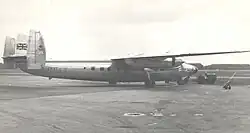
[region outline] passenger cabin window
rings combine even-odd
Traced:
[[[100,67],[100,71],[104,71],[104,67]]]
[[[83,68],[86,69],[86,67]]]
[[[95,70],[95,67],[91,67],[91,70]]]
[[[111,69],[112,68],[108,67],[107,70],[110,71]]]
[[[160,69],[160,71],[164,71],[164,69]]]

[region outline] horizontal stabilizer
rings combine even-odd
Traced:
[[[111,60],[47,60],[46,63],[111,63]]]
[[[15,38],[14,38],[7,36],[5,40],[4,52],[3,57],[6,57],[11,56],[15,54]]]

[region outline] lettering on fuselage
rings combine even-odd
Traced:
[[[43,66],[42,65],[42,69],[50,72],[66,72],[70,69],[75,69],[73,68],[63,68],[57,67],[45,66],[47,67]],[[99,68],[95,67],[91,66],[93,67],[84,67],[80,70],[85,71],[111,71],[111,68],[109,67],[105,67],[107,68],[103,67],[97,67]]]
[[[48,67],[48,71],[56,71],[61,72],[62,70],[62,68],[54,67]]]
[[[105,72],[111,71],[111,68],[109,67],[97,67],[91,66],[93,67],[84,67],[80,70],[83,71],[103,72],[107,71]],[[70,70],[68,69],[75,69],[73,68],[63,68],[57,67],[45,66],[47,67],[43,66],[42,65],[42,69],[47,71],[50,72],[66,72]],[[169,71],[169,69],[165,68],[161,68],[159,69],[155,70],[157,71]],[[125,70],[117,68],[116,70],[113,71],[120,72],[126,72]]]
[[[67,68],[51,67],[46,67],[42,66],[42,69],[47,70],[49,72],[66,72],[67,70]]]

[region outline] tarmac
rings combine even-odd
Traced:
[[[221,85],[202,85],[191,83],[181,86],[170,84],[159,83],[158,87],[147,89],[141,83],[125,84],[119,84],[115,86],[110,86],[106,83],[56,79],[48,80],[48,78],[33,76],[7,70],[0,70],[0,132],[7,133],[27,133],[31,132],[40,133],[97,133],[101,132],[118,133],[153,133],[151,132],[164,133],[168,132],[175,133],[250,133],[250,108],[249,104],[250,100],[250,86],[246,85],[233,85],[230,91],[223,90]],[[159,112],[155,112],[158,108]]]

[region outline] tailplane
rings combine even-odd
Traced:
[[[5,41],[4,52],[3,57],[7,57],[11,56],[15,54],[15,38],[14,38],[7,36],[6,37]]]
[[[28,42],[27,57],[27,69],[40,69],[45,65],[46,59],[46,51],[43,37],[42,37],[41,33],[33,30],[30,30]]]

